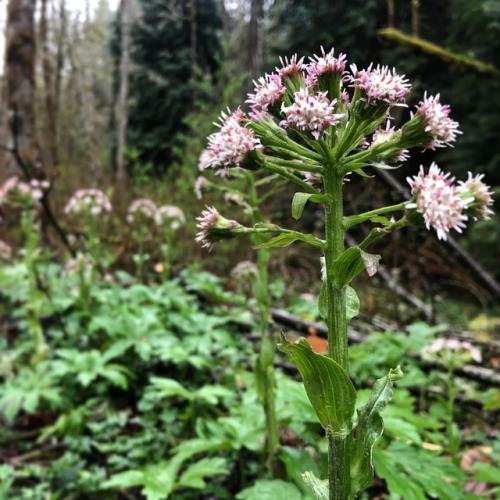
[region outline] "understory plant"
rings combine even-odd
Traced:
[[[270,478],[281,478],[283,474],[283,467],[279,459],[280,448],[279,435],[279,428],[276,410],[276,377],[274,365],[275,359],[275,347],[274,334],[271,330],[271,326],[269,282],[269,271],[270,249],[265,246],[270,236],[266,234],[252,234],[252,244],[263,246],[257,250],[256,263],[248,261],[242,261],[231,272],[233,278],[240,282],[244,281],[250,284],[251,292],[257,305],[260,339],[259,352],[256,360],[255,371],[255,379],[256,387],[265,418],[266,428],[265,459]],[[270,196],[275,195],[277,190],[283,186],[283,182],[275,173],[259,178],[251,171],[239,169],[233,176],[239,183],[214,183],[204,177],[198,177],[195,186],[195,191],[198,198],[202,198],[202,192],[210,188],[214,188],[224,193],[225,200],[235,208],[239,208],[254,226],[265,222],[265,218],[262,209],[262,205]],[[207,208],[199,220],[201,222],[215,214],[214,208]],[[273,191],[261,192],[260,188],[273,182]],[[200,234],[199,238],[205,245],[204,235]]]
[[[435,230],[439,239],[446,239],[451,229],[461,232],[469,219],[487,219],[490,215],[491,193],[479,174],[459,183],[433,163],[428,170],[422,166],[416,176],[408,179],[412,196],[410,200],[358,214],[344,214],[343,191],[347,176],[355,174],[365,176],[378,169],[395,168],[408,158],[410,148],[434,149],[452,145],[459,133],[458,123],[450,118],[450,108],[440,102],[440,96],[424,96],[404,124],[397,129],[393,115],[394,108],[406,107],[405,100],[412,88],[407,79],[385,65],[360,69],[353,64],[346,70],[346,55],[335,56],[333,50],[311,58],[308,63],[296,56],[281,60],[281,67],[255,81],[255,91],[248,96],[249,113],[239,109],[222,114],[218,131],[209,137],[208,146],[200,158],[200,169],[215,169],[217,174],[228,177],[234,169],[266,172],[288,180],[301,189],[293,197],[291,212],[294,219],[300,219],[307,202],[321,206],[326,217],[323,237],[281,227],[266,221],[258,221],[250,227],[224,217],[214,207],[208,208],[199,219],[197,240],[210,249],[217,241],[241,235],[273,235],[270,239],[256,246],[260,249],[287,246],[298,240],[321,250],[322,284],[319,300],[319,310],[328,328],[328,356],[315,354],[304,338],[290,343],[284,336],[278,346],[294,359],[302,376],[308,396],[326,433],[328,444],[328,480],[322,480],[307,471],[304,476],[317,498],[348,500],[361,494],[373,481],[372,449],[383,430],[381,411],[391,398],[393,382],[403,375],[398,366],[374,384],[371,396],[364,406],[356,408],[356,391],[349,376],[347,330],[349,322],[359,311],[359,298],[349,283],[364,270],[371,276],[377,272],[380,256],[368,252],[369,247],[377,240],[409,225],[424,225]],[[358,246],[345,247],[346,232],[361,224],[371,224],[370,232]]]

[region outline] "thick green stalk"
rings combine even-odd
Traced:
[[[348,323],[346,313],[346,287],[335,284],[333,273],[333,263],[344,251],[343,201],[342,192],[342,177],[340,171],[331,164],[326,166],[324,176],[325,195],[330,199],[325,206],[325,229],[326,247],[325,254],[326,276],[326,283],[328,298],[328,312],[326,320],[328,331],[328,355],[348,372],[348,354],[347,331]],[[347,500],[351,498],[350,487],[350,459],[349,436],[334,435],[327,430],[328,448],[328,456],[329,496],[330,500]]]
[[[25,240],[25,252],[24,257],[28,280],[29,292],[29,301],[27,305],[27,322],[33,338],[34,346],[34,352],[31,361],[34,366],[45,357],[48,349],[39,317],[38,307],[39,299],[39,293],[37,281],[36,262],[36,251],[38,243],[38,238],[37,229],[35,228],[34,215],[31,209],[24,209],[21,218],[22,229]]]

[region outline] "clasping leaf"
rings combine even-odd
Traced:
[[[279,345],[280,350],[289,353],[296,363],[304,381],[304,385],[310,401],[317,414],[322,426],[337,434],[346,436],[350,433],[352,425],[352,417],[355,409],[356,391],[347,373],[340,365],[330,358],[315,353],[305,338],[300,338],[295,342],[288,342],[284,337]]]

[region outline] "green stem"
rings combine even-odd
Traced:
[[[328,329],[328,350],[329,356],[348,372],[348,354],[347,331],[348,323],[346,313],[346,287],[335,285],[332,269],[334,260],[342,254],[344,250],[343,204],[342,191],[342,173],[332,165],[326,165],[324,174],[325,194],[330,200],[325,207],[325,222],[326,244],[325,259],[326,271],[326,282],[329,306],[326,321]],[[338,436],[327,432],[328,446],[329,451],[328,458],[329,496],[330,500],[348,500],[350,496],[350,436]]]
[[[364,251],[370,244],[379,239],[386,236],[394,231],[402,228],[407,226],[408,222],[405,217],[389,225],[382,228],[373,228],[363,241],[357,246]]]
[[[279,166],[296,170],[302,172],[309,172],[321,174],[324,169],[320,166],[313,165],[298,161],[292,160],[284,160],[277,158],[273,158],[273,163]]]
[[[369,211],[359,215],[346,217],[344,220],[344,226],[346,230],[356,225],[371,219],[372,218],[379,215],[383,215],[387,213],[404,210],[407,202],[403,202],[398,204],[377,209]]]
[[[259,355],[256,370],[257,383],[261,393],[260,395],[265,416],[266,426],[266,464],[271,478],[278,478],[283,476],[282,469],[279,459],[280,445],[275,403],[276,393],[276,379],[274,367],[274,362],[276,347],[276,343],[270,328],[270,308],[268,274],[268,267],[270,252],[266,249],[260,249],[257,253],[258,276],[255,285],[254,294],[258,303],[260,320],[261,342]],[[248,173],[248,181],[252,211],[252,224],[263,223],[263,218],[259,208],[259,200],[253,174]],[[256,243],[262,243],[260,235],[255,235]]]
[[[265,161],[263,168],[271,172],[277,173],[283,177],[288,179],[293,182],[299,186],[307,192],[313,194],[321,194],[319,191],[303,180],[297,176],[290,172],[289,172],[284,168],[276,165],[269,161]]]
[[[456,429],[454,418],[455,399],[458,391],[456,390],[454,376],[454,369],[450,362],[450,366],[448,367],[447,382],[448,401],[447,402],[447,433],[449,449],[450,454],[454,463],[459,465],[460,461],[460,458],[458,454],[460,438]]]
[[[38,243],[38,235],[35,227],[34,214],[30,208],[22,211],[21,220],[21,225],[25,240],[25,252],[24,257],[28,280],[29,292],[29,301],[27,305],[27,321],[29,329],[33,338],[34,348],[34,353],[31,361],[34,366],[45,357],[48,349],[43,332],[42,326],[39,318],[38,305],[39,302],[36,266],[36,251]]]
[[[340,437],[331,435],[327,435],[328,443],[329,482],[329,500],[347,500],[351,498],[350,489],[350,442],[348,437]]]

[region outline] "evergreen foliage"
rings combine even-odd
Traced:
[[[181,2],[157,0],[141,0],[142,10],[141,18],[132,26],[132,59],[134,67],[131,75],[130,92],[132,99],[129,121],[129,144],[140,151],[140,160],[144,163],[152,162],[156,173],[165,172],[172,159],[172,148],[175,144],[177,135],[184,130],[183,119],[193,108],[196,95],[194,77],[196,65],[203,73],[214,74],[218,66],[218,55],[220,51],[220,40],[218,36],[220,17],[214,0],[197,0],[195,24],[196,30],[196,61],[192,61],[190,6],[188,2]]]

